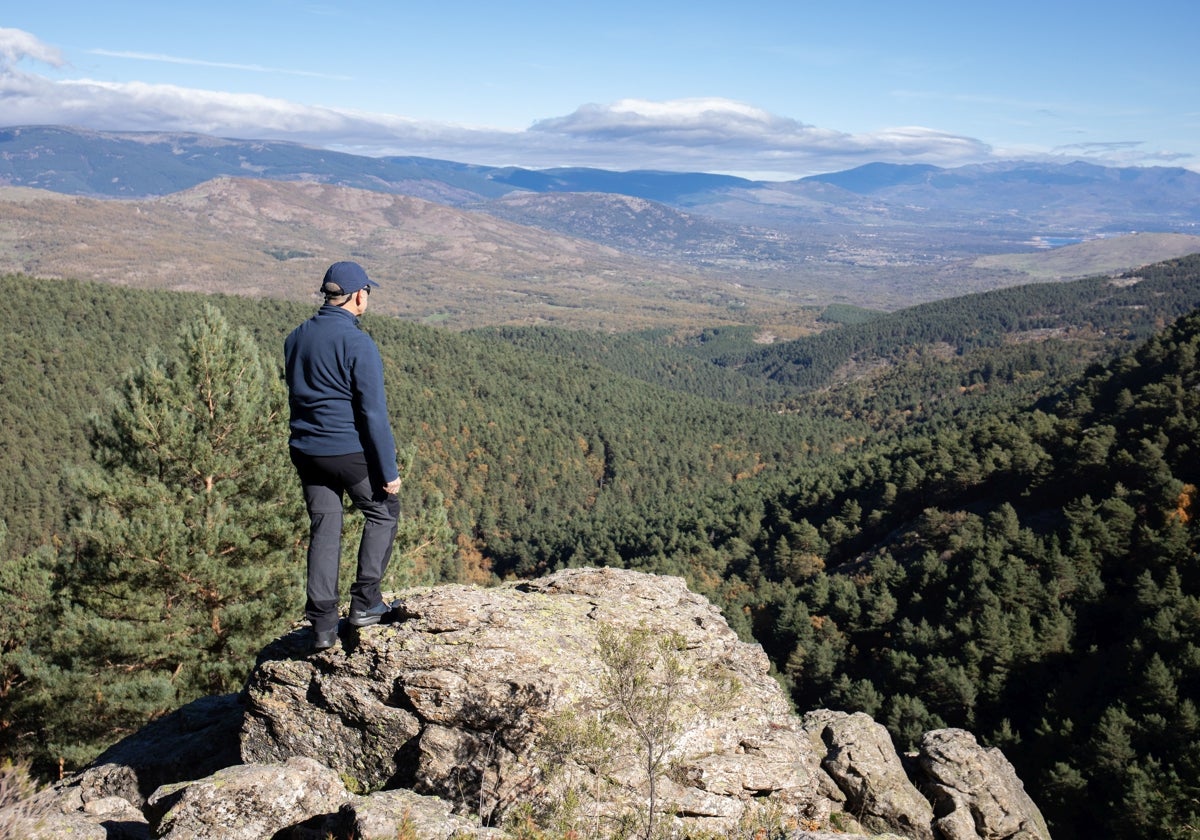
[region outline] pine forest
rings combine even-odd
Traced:
[[[493,327],[457,332],[367,313],[362,324],[380,347],[404,473],[401,534],[388,588],[459,580],[482,585],[574,566],[605,565],[679,576],[718,605],[741,637],[761,643],[796,707],[869,712],[904,750],[930,728],[965,727],[1011,760],[1058,838],[1194,837],[1200,820],[1200,254],[1113,277],[1010,288],[883,313],[838,306],[820,312],[821,331],[793,341],[757,344],[752,327],[659,329],[623,334],[535,327]],[[260,648],[303,618],[305,515],[287,451],[287,400],[281,377],[282,339],[312,308],[282,301],[128,289],[102,284],[7,275],[0,292],[13,303],[45,290],[51,303],[15,307],[0,344],[0,754],[27,759],[44,779],[78,766],[143,724],[201,695],[238,692]]]

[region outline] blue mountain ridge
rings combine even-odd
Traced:
[[[852,169],[789,181],[768,182],[702,172],[614,171],[582,167],[536,170],[517,167],[496,167],[421,157],[370,157],[280,141],[220,138],[189,133],[96,131],[60,126],[16,126],[0,129],[0,183],[99,198],[145,198],[175,193],[221,176],[306,181],[413,196],[453,206],[487,208],[488,203],[507,196],[582,193],[640,198],[734,223],[789,230],[816,224],[959,228],[963,231],[1005,228],[1010,236],[1098,234],[1140,231],[1195,233],[1200,230],[1200,173],[1169,167],[1106,167],[1080,161],[1056,162],[1012,161],[944,168],[922,164],[868,163]]]

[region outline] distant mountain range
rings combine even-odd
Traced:
[[[369,157],[275,141],[225,139],[193,134],[99,132],[65,127],[23,126],[0,129],[0,184],[93,199],[155,199],[184,192],[221,177],[356,189],[421,199],[463,212],[486,215],[562,237],[593,242],[640,262],[635,274],[646,275],[646,259],[742,286],[796,292],[800,302],[827,302],[832,298],[886,308],[1036,279],[1078,278],[1066,265],[1088,272],[1120,270],[1200,249],[1200,174],[1177,168],[1107,168],[1079,162],[1064,164],[1017,162],[951,168],[873,163],[850,170],[784,182],[768,182],[706,173],[493,167],[416,157]],[[1092,243],[1087,259],[1057,259],[1049,270],[1027,256],[1074,243]],[[44,252],[6,260],[0,246],[0,266],[36,267]],[[1136,249],[1123,243],[1131,232],[1176,235],[1141,239]],[[507,265],[492,263],[485,270],[513,274]],[[605,273],[621,273],[606,255]],[[287,246],[305,252],[303,241]]]
[[[143,198],[177,192],[222,175],[308,181],[414,196],[454,205],[476,205],[514,194],[595,193],[636,197],[734,222],[773,221],[840,223],[872,219],[877,223],[963,224],[986,219],[1011,231],[1067,236],[1139,231],[1200,233],[1200,174],[1181,168],[1109,168],[1081,162],[1058,164],[1015,161],[952,168],[876,163],[787,182],[769,182],[705,173],[646,171],[623,172],[581,168],[540,170],[482,166],[418,157],[367,157],[277,141],[236,140],[184,133],[102,132],[62,127],[28,126],[0,128],[0,183],[96,197]]]

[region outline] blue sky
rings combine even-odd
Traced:
[[[1199,7],[1191,2],[926,1],[656,2],[473,2],[213,0],[198,4],[155,2],[46,2],[13,4],[0,14],[0,125],[63,124],[97,129],[194,131],[228,137],[281,139],[366,154],[413,154],[489,165],[560,166],[707,171],[786,179],[879,161],[950,166],[1009,159],[1083,159],[1109,165],[1170,165],[1200,170]]]

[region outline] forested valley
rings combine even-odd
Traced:
[[[958,725],[1005,751],[1059,838],[1193,836],[1200,825],[1200,458],[1200,255],[1148,267],[1125,276],[1006,289],[884,314],[831,308],[828,330],[797,341],[758,345],[750,328],[682,329],[618,335],[508,326],[458,333],[368,314],[362,321],[383,352],[393,423],[405,456],[404,523],[390,585],[493,581],[581,565],[612,565],[680,576],[720,606],[737,632],[762,644],[797,707],[864,710],[886,725],[902,750],[925,730]],[[286,454],[286,400],[279,377],[281,339],[312,309],[278,301],[124,289],[98,284],[8,275],[0,287],[10,302],[45,293],[50,304],[20,307],[4,333],[0,388],[0,753],[31,760],[44,776],[82,764],[129,731],[201,694],[237,691],[260,647],[302,618],[303,509]]]

